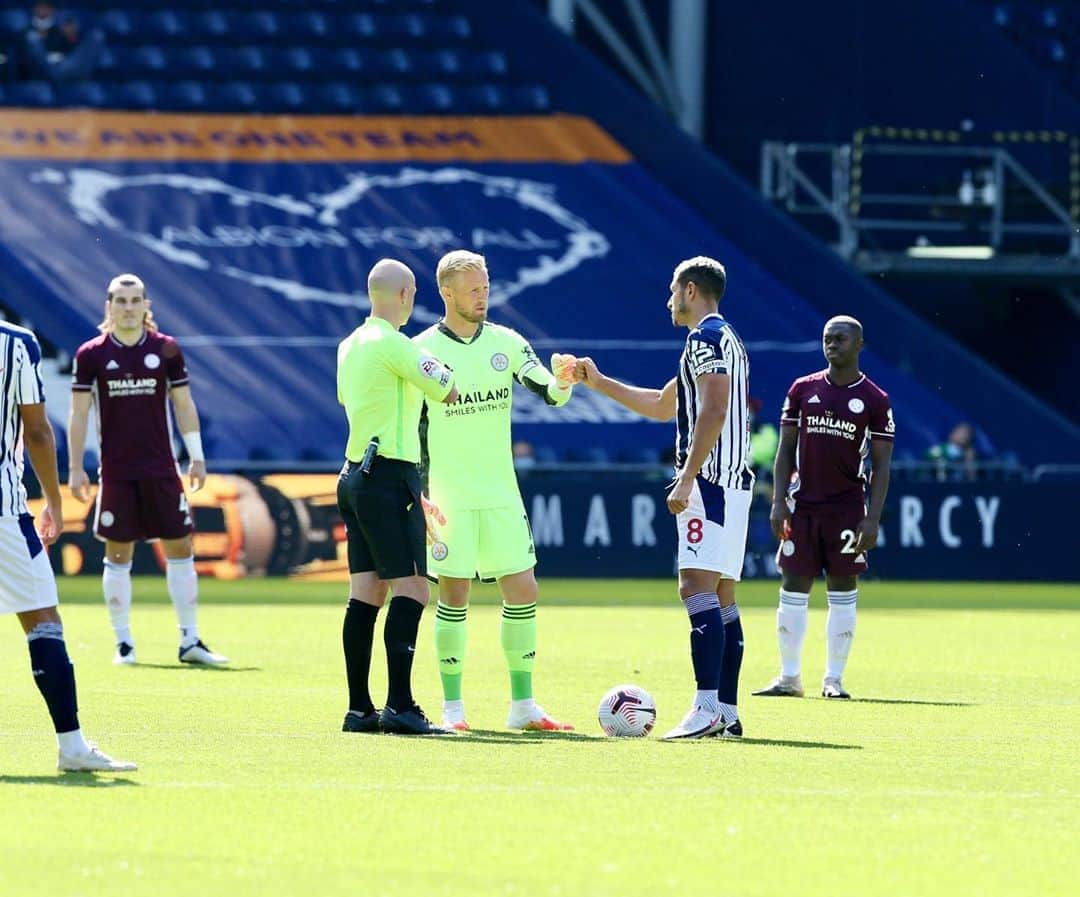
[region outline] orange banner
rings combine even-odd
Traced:
[[[631,161],[630,154],[591,120],[572,115],[465,117],[365,117],[187,115],[156,113],[127,113],[90,110],[36,110],[0,108],[0,157],[69,160],[191,160],[267,162],[290,161],[344,161],[387,162],[416,161],[600,162],[623,163]]]

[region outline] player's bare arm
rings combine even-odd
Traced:
[[[669,421],[674,418],[676,410],[676,379],[672,378],[662,390],[631,386],[606,376],[599,371],[593,359],[586,357],[577,359],[576,379],[588,387],[609,397],[642,416],[661,421]]]
[[[671,514],[679,514],[687,507],[695,478],[717,443],[727,418],[727,410],[730,396],[731,380],[729,374],[701,374],[697,379],[700,408],[689,447],[686,462],[678,474],[674,485],[667,497],[667,504]]]
[[[189,484],[194,492],[202,488],[206,481],[207,471],[201,440],[200,426],[197,409],[189,385],[175,386],[169,391],[173,403],[180,432],[190,459],[188,471]]]
[[[868,507],[867,513],[856,529],[855,551],[861,553],[874,548],[878,541],[880,517],[888,490],[890,475],[890,466],[893,444],[892,439],[871,439],[870,444],[871,474]]]
[[[798,434],[798,427],[794,425],[782,424],[780,430],[780,439],[774,464],[773,481],[773,497],[770,515],[770,524],[775,538],[779,541],[785,541],[790,531],[791,512],[787,503],[787,490],[795,469]]]
[[[37,523],[38,532],[44,544],[49,545],[56,541],[63,529],[62,503],[57,465],[55,437],[46,413],[44,402],[19,406],[23,427],[25,449],[46,501]]]
[[[68,444],[69,474],[68,484],[73,496],[79,501],[84,503],[89,500],[90,488],[90,479],[83,465],[83,461],[87,434],[89,412],[93,402],[92,394],[87,391],[72,391],[71,396],[71,408],[69,416],[67,440]]]

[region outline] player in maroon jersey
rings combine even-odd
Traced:
[[[121,274],[109,283],[100,335],[79,347],[75,358],[71,417],[68,432],[71,492],[80,502],[89,500],[89,478],[82,465],[90,406],[96,404],[101,463],[94,534],[106,544],[102,587],[118,645],[113,663],[135,664],[135,651],[129,623],[132,589],[130,572],[135,541],[161,539],[167,562],[167,590],[176,611],[180,630],[179,658],[181,662],[222,665],[229,659],[213,652],[200,640],[197,625],[197,578],[193,558],[192,519],[173,448],[169,399],[190,459],[188,476],[191,489],[199,490],[207,478],[198,417],[183,356],[176,341],[158,331],[143,282],[133,274]]]
[[[829,609],[827,623],[827,663],[821,694],[827,698],[851,698],[841,682],[855,631],[858,575],[867,569],[867,552],[877,544],[880,517],[887,491],[895,425],[888,395],[859,370],[859,355],[863,347],[862,325],[853,317],[837,316],[825,323],[822,345],[829,368],[797,379],[789,389],[781,416],[781,437],[774,467],[774,493],[770,522],[780,545],[776,561],[783,575],[777,621],[782,673],[769,686],[753,693],[762,696],[802,696],[801,665],[809,596],[815,577],[825,573]],[[865,504],[863,462],[869,451],[871,466],[869,504]]]

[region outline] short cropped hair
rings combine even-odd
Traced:
[[[121,274],[113,278],[108,285],[106,299],[107,303],[111,303],[115,292],[122,288],[136,288],[142,291],[143,298],[147,298],[147,293],[144,282],[135,274]],[[150,331],[155,332],[159,329],[151,309],[147,308],[144,314],[143,326]],[[102,333],[110,332],[113,325],[107,312],[97,328]]]
[[[436,270],[436,277],[438,286],[441,290],[452,275],[458,272],[477,270],[487,272],[486,261],[483,255],[466,250],[455,250],[445,254],[439,261]]]
[[[681,262],[675,269],[674,280],[684,287],[692,280],[700,291],[718,301],[723,297],[726,287],[726,274],[724,266],[717,260],[703,256],[697,256]]]

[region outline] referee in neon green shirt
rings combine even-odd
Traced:
[[[533,699],[533,675],[537,646],[536,605],[538,588],[533,569],[536,559],[533,538],[513,468],[510,436],[512,391],[515,380],[552,406],[563,406],[571,396],[575,358],[553,355],[554,376],[539,360],[526,339],[512,329],[487,322],[489,277],[484,256],[458,249],[443,256],[437,267],[437,281],[446,309],[444,320],[415,337],[414,342],[452,367],[461,398],[451,406],[428,403],[427,445],[429,450],[428,489],[437,511],[428,515],[438,536],[430,548],[429,567],[439,584],[435,636],[444,695],[442,726],[460,731],[469,729],[462,697],[462,673],[465,661],[467,609],[471,582],[474,576],[497,581],[503,599],[501,641],[510,676],[511,704],[506,727],[517,730],[560,731],[574,728],[548,715]]]
[[[342,634],[350,700],[342,731],[412,734],[440,734],[413,699],[411,688],[412,664],[420,619],[429,598],[426,559],[426,527],[417,465],[421,456],[418,429],[423,401],[454,403],[458,396],[450,370],[399,332],[413,311],[416,288],[414,273],[398,260],[382,259],[369,272],[367,285],[372,311],[366,321],[338,345],[337,392],[348,421],[349,435],[337,492],[338,507],[346,527],[351,590]],[[381,712],[377,711],[370,695],[368,682],[376,618],[389,590],[393,593],[384,628],[389,683],[387,700]]]

